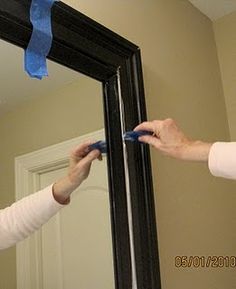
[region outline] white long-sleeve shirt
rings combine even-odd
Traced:
[[[217,142],[212,145],[212,146],[209,153],[208,162],[208,166],[210,171],[212,175],[219,177],[222,177],[230,179],[236,179],[236,142]]]
[[[59,204],[54,198],[52,192],[52,186],[49,187],[22,199],[11,206],[0,211],[0,249],[4,249],[14,245],[25,238],[38,229],[60,210],[64,205]],[[224,142],[217,142],[212,145],[210,151],[208,161],[209,170],[213,175],[232,179],[236,179],[236,142],[232,142],[228,143]]]
[[[54,215],[64,206],[60,204],[54,199],[52,191],[52,185],[44,189],[28,196],[16,202],[10,206],[0,211],[0,250],[7,248],[14,245],[18,242],[26,238],[32,233],[38,229],[45,223]]]

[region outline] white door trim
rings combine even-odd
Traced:
[[[41,173],[68,166],[68,156],[71,149],[86,140],[92,139],[93,140],[99,140],[104,139],[104,130],[99,130],[64,142],[41,149],[15,158],[15,191],[16,201],[36,191],[39,189],[38,177]],[[40,236],[40,230],[16,246],[17,285],[17,289],[44,289],[40,277],[42,268],[40,244],[41,234]],[[33,257],[31,252],[35,252]]]

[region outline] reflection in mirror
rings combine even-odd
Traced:
[[[16,182],[17,197],[21,197],[45,187],[51,184],[60,177],[66,175],[68,164],[67,157],[70,149],[76,144],[88,139],[96,141],[104,138],[104,130],[102,84],[90,78],[52,62],[48,62],[49,77],[41,81],[29,78],[23,70],[23,50],[6,42],[0,41],[0,48],[1,74],[0,83],[1,87],[0,104],[0,134],[1,138],[0,147],[0,168],[2,172],[0,176],[0,203],[2,209],[15,201],[14,174],[19,178],[23,172],[18,168],[14,173],[14,161],[24,165],[24,170],[28,169],[30,173],[21,183]],[[14,247],[0,252],[0,288],[42,288],[46,289],[59,288],[67,289],[78,288],[88,289],[93,288],[99,289],[114,288],[114,279],[109,197],[107,179],[106,156],[103,156],[103,161],[94,161],[88,179],[73,193],[70,204],[65,207],[39,231],[17,246],[17,255]],[[30,188],[29,192],[23,188]],[[61,159],[57,161],[59,155]]]

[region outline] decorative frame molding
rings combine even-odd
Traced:
[[[67,67],[103,82],[104,98],[105,130],[108,149],[108,170],[111,212],[116,289],[161,289],[160,273],[156,227],[156,222],[151,169],[149,149],[146,145],[132,144],[124,145],[122,132],[131,130],[139,123],[146,120],[146,112],[140,50],[137,46],[77,11],[62,2],[56,2],[52,9],[53,43],[48,58]],[[30,0],[0,0],[0,38],[25,49],[31,36],[32,29],[29,19]],[[126,183],[128,174],[129,184]],[[132,223],[132,231],[130,224],[130,219]]]

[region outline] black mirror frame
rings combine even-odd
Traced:
[[[102,82],[104,91],[104,108],[106,137],[108,146],[109,182],[112,227],[115,280],[116,289],[161,289],[159,261],[156,227],[155,211],[149,150],[147,146],[138,144],[127,144],[128,170],[129,174],[130,210],[132,218],[132,237],[129,233],[130,225],[128,216],[127,185],[125,173],[124,150],[122,139],[122,125],[128,130],[132,130],[136,125],[146,119],[146,112],[140,51],[137,46],[65,4],[57,1],[52,8],[53,44],[48,58],[67,67],[91,77]],[[30,0],[0,0],[0,38],[25,49],[31,36],[32,28],[29,19]],[[123,107],[122,107],[120,94],[122,95]],[[132,238],[133,246],[129,246]],[[132,262],[132,252],[135,254]],[[123,119],[120,118],[123,112]]]

